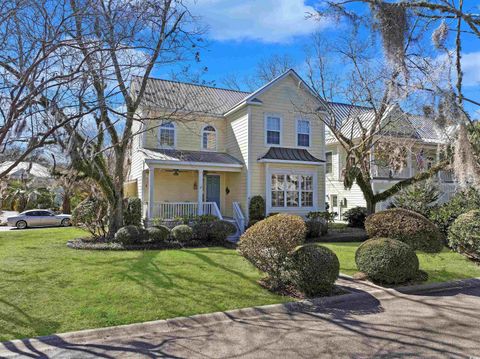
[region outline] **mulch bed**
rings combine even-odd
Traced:
[[[351,228],[350,227],[343,229],[330,229],[326,235],[310,240],[310,241],[315,242],[362,242],[368,239],[368,237],[365,230],[360,228]]]
[[[117,251],[126,250],[166,250],[173,249],[196,248],[218,247],[219,246],[230,249],[236,249],[236,244],[227,241],[220,243],[199,241],[197,240],[193,240],[187,243],[182,243],[175,241],[154,242],[131,245],[126,245],[116,242],[108,241],[101,239],[95,240],[84,238],[76,238],[78,239],[71,240],[67,242],[67,247],[74,249],[85,250],[113,250]]]

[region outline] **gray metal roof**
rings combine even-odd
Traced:
[[[383,127],[380,132],[386,135],[397,137],[405,137],[417,139],[424,142],[437,143],[442,143],[446,140],[444,132],[440,128],[433,119],[422,116],[405,113],[397,106],[391,106],[386,112],[383,121]],[[360,137],[362,132],[362,127],[368,130],[373,124],[375,117],[375,113],[372,108],[341,103],[329,102],[329,109],[333,114],[338,128],[340,128],[343,135],[352,139]],[[394,110],[399,110],[401,114],[401,119],[396,119],[389,122],[388,120]],[[326,142],[331,143],[336,142],[336,138],[327,129],[326,134]]]
[[[182,163],[186,162],[193,163],[213,163],[217,164],[242,165],[242,162],[229,154],[221,152],[195,151],[191,151],[170,149],[149,149],[140,149],[148,159],[176,162]]]
[[[147,106],[191,112],[202,113],[217,115],[222,115],[249,95],[249,92],[245,92],[194,84],[160,79],[150,78],[147,83],[144,99],[142,105]],[[141,78],[135,76],[132,81],[132,88],[135,94],[140,85]]]
[[[324,161],[315,157],[311,154],[305,149],[290,148],[280,147],[270,147],[266,154],[259,158],[259,160],[272,160],[289,161],[312,162],[316,162],[320,163]]]

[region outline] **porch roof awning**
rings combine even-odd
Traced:
[[[288,148],[282,147],[271,147],[264,156],[258,158],[259,162],[280,162],[287,163],[310,164],[320,165],[326,161],[316,158],[306,149]]]
[[[180,165],[210,166],[221,167],[228,167],[239,168],[243,167],[242,162],[229,154],[221,152],[192,151],[169,149],[141,149],[145,157],[145,161],[159,164]]]

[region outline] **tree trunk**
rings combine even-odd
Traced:
[[[373,200],[366,197],[364,198],[366,199],[367,213],[369,215],[375,213],[376,207],[376,202]]]
[[[113,197],[109,204],[109,220],[108,237],[112,239],[115,234],[124,224],[124,195],[123,191],[124,175],[124,170],[123,166],[124,162],[124,154],[123,150],[118,149],[115,153],[115,175],[114,188],[112,188]]]
[[[62,212],[65,214],[70,214],[71,212],[71,208],[70,193],[66,191],[65,191],[63,196],[62,207]]]

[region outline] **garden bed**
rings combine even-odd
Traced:
[[[85,250],[103,250],[101,251],[110,250],[114,251],[137,250],[164,250],[171,249],[194,248],[222,247],[232,249],[236,249],[236,244],[228,241],[225,241],[221,243],[215,243],[197,240],[193,240],[187,243],[182,243],[175,241],[170,241],[136,244],[126,245],[121,243],[102,240],[95,240],[79,238],[67,241],[67,247],[74,249]]]

